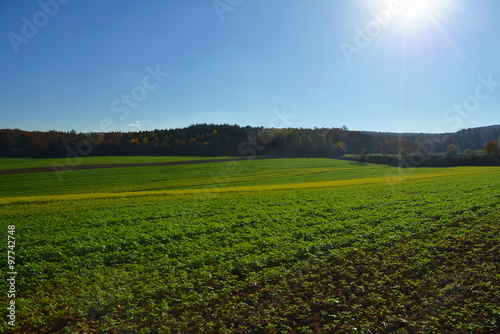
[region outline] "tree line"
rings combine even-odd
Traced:
[[[54,131],[25,131],[17,129],[0,129],[0,157],[66,157],[70,152],[82,156],[170,155],[185,156],[229,156],[268,155],[288,157],[338,157],[347,154],[378,155],[411,155],[422,151],[427,155],[447,152],[451,146],[456,147],[457,153],[476,152],[483,149],[486,143],[491,142],[498,148],[497,144],[500,138],[500,126],[493,126],[462,130],[455,133],[441,134],[410,133],[406,134],[357,131],[352,131],[345,128],[273,128],[255,127],[224,124],[196,124],[183,128],[147,131],[94,133],[78,133],[73,130],[68,132]]]

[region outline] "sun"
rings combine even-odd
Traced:
[[[401,3],[402,11],[402,15],[406,21],[410,21],[421,20],[429,17],[437,8],[436,4],[436,0],[432,1],[433,0],[402,0]]]

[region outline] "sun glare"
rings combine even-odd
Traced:
[[[429,16],[436,8],[435,5],[436,1],[426,0],[407,0],[401,2],[402,8],[402,13],[407,21],[419,20]]]

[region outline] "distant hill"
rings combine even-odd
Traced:
[[[421,133],[393,133],[362,131],[351,131],[346,128],[317,128],[311,129],[295,128],[279,129],[221,124],[195,124],[185,128],[130,132],[86,133],[49,131],[45,132],[10,129],[0,130],[0,156],[9,157],[54,157],[110,155],[169,155],[192,156],[247,156],[266,155],[300,157],[334,157],[349,154],[396,154],[418,152],[426,154],[444,153],[449,145],[456,145],[461,152],[468,150],[476,151],[481,150],[485,143],[492,141],[498,143],[500,138],[500,125],[495,125],[461,130],[454,133],[435,134]]]
[[[420,144],[433,145],[434,147],[432,151],[435,153],[444,153],[448,145],[453,144],[457,146],[463,151],[468,149],[475,150],[481,150],[485,143],[491,141],[498,143],[500,142],[500,125],[491,125],[491,126],[463,129],[453,133],[429,134],[431,133],[403,133],[375,132],[363,131],[362,133],[368,134],[380,140],[395,141],[397,137],[402,141],[408,141]],[[372,146],[372,153],[390,153],[383,150]],[[413,147],[409,150],[418,149],[418,147]],[[401,148],[405,148],[404,144]]]

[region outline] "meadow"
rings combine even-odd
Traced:
[[[0,175],[0,230],[4,238],[3,252],[7,254],[8,226],[16,225],[16,328],[8,326],[6,306],[0,309],[0,331],[20,333],[398,333],[495,333],[500,330],[500,273],[499,269],[500,167],[469,167],[400,169],[393,167],[330,159],[296,159],[246,160],[214,163],[68,171],[61,182],[53,173]],[[85,164],[178,161],[189,159],[180,157],[83,158]],[[0,159],[0,169],[51,166],[51,159]],[[2,290],[4,306],[8,303],[6,282]],[[7,277],[6,264],[1,266],[2,276]]]

